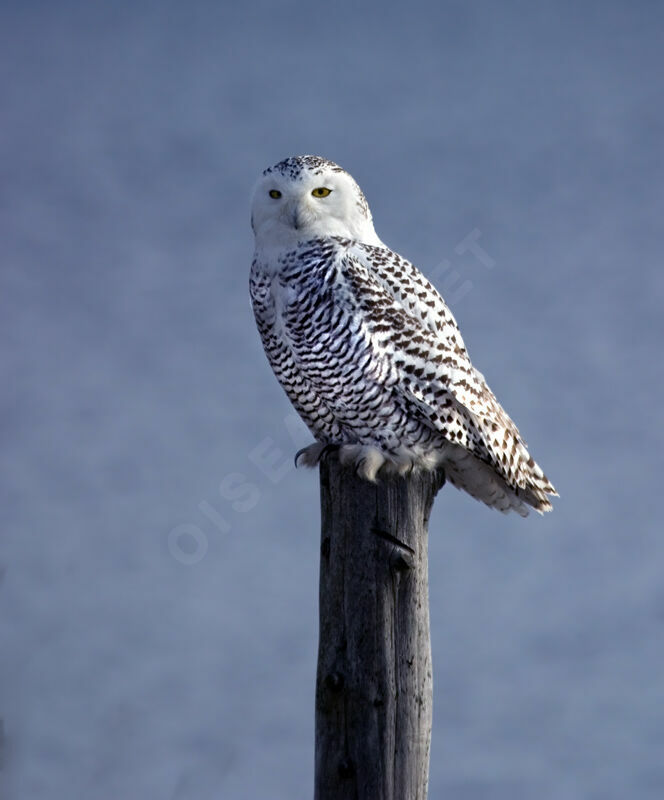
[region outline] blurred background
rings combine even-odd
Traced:
[[[379,236],[421,268],[447,296],[475,361],[562,495],[547,518],[502,517],[447,486],[439,496],[429,530],[435,701],[430,797],[463,800],[664,797],[664,543],[659,507],[663,463],[662,358],[664,163],[664,7],[654,2],[433,2],[314,5],[300,2],[2,2],[0,180],[2,402],[0,581],[0,715],[3,720],[0,796],[9,800],[136,798],[290,800],[312,796],[319,530],[318,476],[291,468],[293,451],[309,441],[267,365],[251,315],[247,283],[252,251],[248,198],[260,170],[291,154],[314,153],[335,160],[355,176],[369,198]]]

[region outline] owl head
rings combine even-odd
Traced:
[[[257,183],[253,197],[251,222],[256,238],[257,247],[294,247],[299,241],[328,236],[341,236],[371,244],[381,244],[374,230],[371,214],[366,200],[360,188],[351,175],[336,164],[321,157],[304,155],[288,158],[265,170]]]

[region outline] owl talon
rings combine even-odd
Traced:
[[[325,445],[325,446],[321,452],[319,458],[319,462],[323,460],[328,458],[332,453],[337,452],[340,448],[339,444],[330,443]]]
[[[411,476],[415,468],[415,464],[412,459],[408,459],[403,465],[398,468],[398,473],[403,476]]]
[[[306,453],[310,446],[299,449],[294,456],[294,465],[297,470],[298,467],[298,459],[303,455]]]
[[[340,445],[331,443],[325,444],[320,442],[316,442],[299,450],[295,455],[294,461],[297,469],[300,458],[304,466],[315,468],[321,461],[329,456],[333,452],[339,449]]]

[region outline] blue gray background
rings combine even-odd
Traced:
[[[547,518],[501,517],[448,487],[439,496],[431,523],[430,566],[436,701],[430,797],[460,800],[664,797],[664,540],[661,521],[663,272],[664,10],[658,2],[472,2],[357,4],[162,2],[3,2],[0,47],[2,118],[0,128],[2,393],[0,691],[4,736],[0,794],[10,800],[134,798],[290,800],[312,796],[313,696],[317,632],[318,488],[316,475],[289,467],[296,446],[307,442],[264,358],[248,304],[247,281],[252,249],[248,203],[259,170],[290,154],[316,153],[342,163],[365,188],[381,237],[430,275],[450,300],[472,355],[562,494]],[[483,262],[459,245],[473,231],[487,256]]]

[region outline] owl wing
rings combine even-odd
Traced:
[[[332,381],[329,370],[322,381],[316,378],[319,372],[311,359],[311,339],[300,330],[290,330],[290,340],[300,367],[320,392],[325,403],[338,414],[357,413],[371,407],[377,378],[384,388],[402,395],[435,430],[495,470],[509,486],[539,495],[555,491],[540,469],[531,458],[516,427],[488,388],[481,374],[473,368],[454,317],[436,290],[413,265],[386,247],[376,247],[338,239],[333,248],[328,241],[324,259],[317,264],[324,275],[316,302],[322,307],[310,309],[311,315],[330,313],[335,330],[348,332],[353,349],[352,363]],[[366,387],[371,396],[364,397],[360,388],[350,394],[343,390],[343,379],[353,381],[356,387]]]
[[[438,353],[441,338],[447,346],[442,361],[449,369],[449,386],[456,400],[480,420],[490,420],[492,429],[494,424],[509,431],[513,438],[526,446],[515,424],[504,410],[487,384],[483,375],[472,364],[455,318],[439,292],[413,264],[385,246],[381,247],[356,243],[353,249],[353,256],[399,305],[423,327],[435,335]]]

